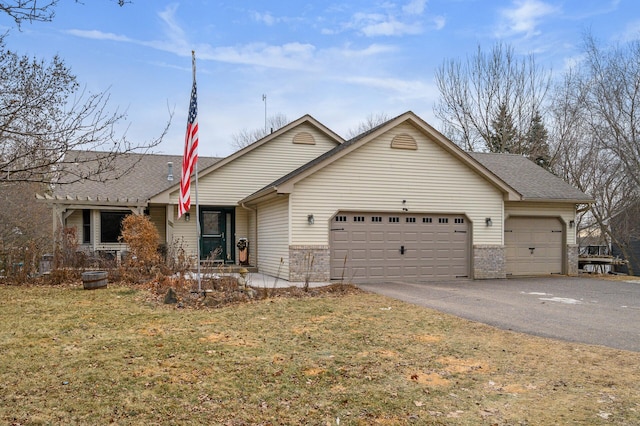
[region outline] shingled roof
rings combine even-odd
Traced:
[[[53,193],[53,197],[61,200],[114,201],[118,200],[123,201],[127,200],[145,202],[153,196],[174,186],[179,185],[182,160],[182,155],[139,154],[135,153],[119,154],[106,160],[103,152],[81,151],[71,151],[65,158],[65,168],[72,168],[72,175],[82,174],[81,169],[95,167],[97,161],[113,161],[96,181],[92,180],[82,180],[72,183],[56,185]],[[221,158],[213,157],[199,157],[199,169],[204,169],[216,163]],[[173,180],[168,179],[168,162],[173,162]],[[62,183],[71,176],[63,173],[61,179]]]
[[[524,201],[570,201],[580,203],[589,203],[593,201],[590,197],[567,183],[563,180],[521,155],[501,153],[487,153],[469,152],[468,154],[484,166],[519,193],[520,193]]]

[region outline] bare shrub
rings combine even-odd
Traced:
[[[129,246],[130,255],[126,258],[124,266],[130,269],[132,268],[138,271],[148,273],[160,264],[160,255],[158,248],[160,241],[160,237],[155,226],[147,216],[139,215],[128,215],[122,222],[122,232],[119,239]]]
[[[168,270],[167,272],[171,272],[178,273],[182,275],[192,267],[192,258],[186,253],[184,238],[180,237],[179,239],[174,239],[171,243],[166,246],[165,266]]]

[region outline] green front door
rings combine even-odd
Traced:
[[[233,209],[223,208],[216,208],[202,207],[200,211],[201,237],[201,259],[206,260],[212,260],[224,263],[233,263],[234,259],[234,252],[231,245],[233,238]]]

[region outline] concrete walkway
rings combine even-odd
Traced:
[[[284,288],[293,286],[300,287],[304,287],[304,282],[292,282],[261,273],[248,273],[246,278],[247,280],[247,284],[254,287],[269,288]],[[322,287],[331,284],[330,282],[309,282],[309,287]],[[239,274],[230,274],[237,277]]]
[[[246,276],[247,285],[259,288],[285,288],[293,286],[300,287],[304,287],[304,282],[291,282],[283,279],[260,273],[249,272]],[[330,285],[332,282],[310,282],[308,287],[320,287]],[[238,273],[216,273],[212,276],[230,276],[239,277]],[[197,276],[197,273],[191,273],[190,279],[196,280]],[[203,279],[210,278],[209,274],[201,274]]]

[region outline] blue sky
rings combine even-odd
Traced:
[[[432,109],[439,96],[434,80],[434,72],[444,61],[473,55],[479,44],[487,52],[498,40],[509,44],[522,54],[535,53],[537,62],[559,76],[567,65],[579,60],[582,33],[588,31],[604,42],[623,42],[640,38],[640,2],[636,0],[393,0],[305,1],[138,0],[119,8],[114,0],[87,0],[80,4],[70,0],[61,0],[53,23],[24,23],[20,32],[5,15],[0,16],[0,32],[10,30],[5,44],[19,53],[41,58],[62,57],[87,91],[110,91],[110,109],[127,110],[126,130],[128,138],[136,142],[149,140],[160,133],[171,109],[175,112],[169,133],[155,153],[182,154],[191,82],[191,49],[196,51],[201,156],[223,156],[232,153],[231,136],[242,129],[264,127],[265,105],[262,95],[266,94],[267,115],[284,113],[290,121],[308,113],[343,136],[370,115],[383,113],[392,117],[410,109],[438,128]]]

